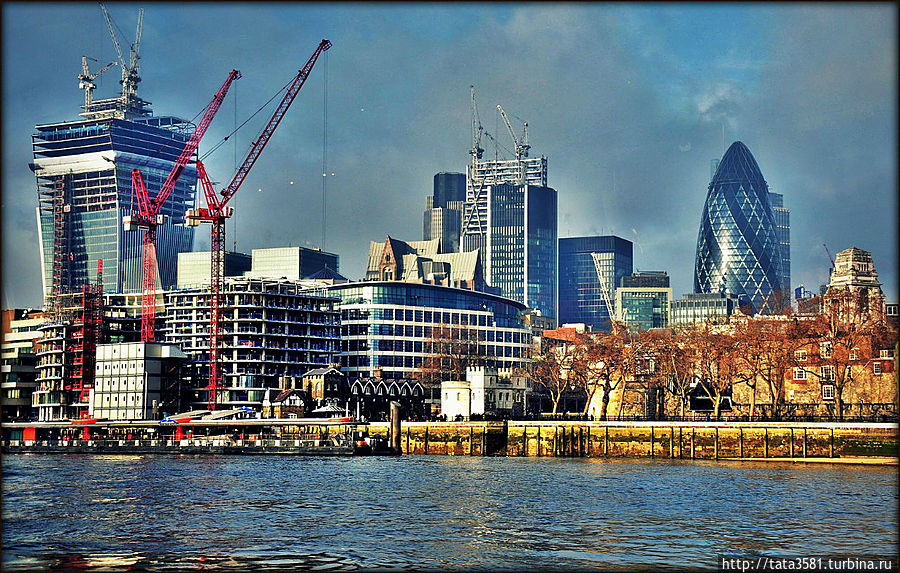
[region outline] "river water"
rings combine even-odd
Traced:
[[[395,458],[311,458],[280,456],[199,456],[7,455],[2,458],[2,570],[59,568],[172,570],[177,569],[421,569],[464,570],[716,569],[717,555],[822,556],[878,556],[896,559],[898,539],[898,468],[845,465],[652,460],[407,456]]]

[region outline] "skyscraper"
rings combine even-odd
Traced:
[[[776,228],[776,233],[778,237],[780,247],[782,263],[782,269],[781,284],[784,295],[784,300],[788,302],[791,298],[791,260],[790,249],[791,245],[790,234],[790,210],[784,206],[784,199],[782,194],[772,192],[770,187],[769,197],[775,218]]]
[[[433,194],[427,197],[423,223],[423,240],[428,241],[435,239],[441,239],[442,248],[446,252],[459,252],[463,207],[466,194],[466,183],[465,174],[442,172],[434,175]]]
[[[45,296],[55,289],[62,294],[96,279],[96,259],[103,259],[103,291],[110,293],[141,290],[143,269],[142,238],[144,231],[122,232],[122,217],[138,209],[132,193],[132,170],[139,169],[152,198],[159,191],[194,130],[190,122],[172,116],[154,116],[148,102],[138,97],[139,55],[133,44],[129,63],[120,58],[122,92],[118,97],[94,101],[92,80],[101,72],[89,75],[87,59],[83,59],[83,73],[79,87],[86,91],[81,120],[36,126],[32,139],[34,161],[29,165],[36,176],[38,195],[37,221],[39,226],[43,287]],[[194,204],[197,170],[192,163],[185,168],[160,214],[167,218],[159,227],[156,245],[157,286],[166,290],[176,283],[176,254],[192,250],[194,229],[185,225],[185,211]],[[139,16],[137,38],[141,33],[141,20]]]
[[[694,289],[696,293],[724,292],[741,297],[757,312],[770,312],[773,308],[772,294],[781,289],[783,271],[780,246],[774,212],[769,197],[768,188],[757,163],[746,146],[738,141],[729,146],[710,183],[699,229],[694,276]]]
[[[510,160],[482,160],[477,141],[473,147],[473,163],[467,167],[466,198],[463,214],[461,245],[463,251],[480,250],[485,277],[491,285],[500,289],[502,296],[518,301],[548,317],[556,318],[557,312],[557,192],[547,185],[547,157],[527,158],[527,147],[516,142],[517,158]]]
[[[616,289],[623,277],[633,272],[633,243],[620,237],[610,235],[566,238],[559,238],[559,323],[583,323],[598,331],[608,329],[611,318],[607,308],[603,289],[605,288],[612,306]]]

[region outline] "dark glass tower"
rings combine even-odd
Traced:
[[[768,188],[757,163],[747,147],[741,142],[734,142],[725,153],[710,183],[700,225],[697,247],[694,278],[694,290],[698,293],[724,292],[741,297],[742,301],[751,305],[754,311],[766,313],[772,310],[772,294],[781,289],[782,271],[781,251],[775,216],[769,197]]]
[[[633,243],[618,236],[603,236],[572,237],[559,239],[559,324],[572,323],[583,323],[592,327],[594,331],[608,330],[611,318],[607,309],[602,290],[606,289],[612,303],[616,289],[626,275],[630,275],[633,270]]]

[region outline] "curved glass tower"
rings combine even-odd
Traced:
[[[693,289],[698,293],[724,292],[741,297],[742,302],[749,303],[756,312],[767,313],[774,309],[773,292],[781,290],[782,263],[774,213],[768,194],[768,187],[753,156],[745,145],[739,141],[732,144],[723,157],[710,183],[701,221],[697,246]]]

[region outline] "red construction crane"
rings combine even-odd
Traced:
[[[136,169],[132,172],[132,192],[137,196],[139,212],[123,217],[123,224],[126,231],[144,229],[143,245],[142,296],[142,322],[141,341],[146,342],[154,342],[156,273],[156,245],[157,227],[165,222],[165,215],[159,213],[169,197],[184,169],[196,151],[199,142],[222,103],[232,82],[242,76],[238,70],[232,70],[225,82],[207,107],[205,112],[156,197],[151,200],[142,178],[140,170]]]
[[[293,80],[271,118],[259,137],[252,145],[250,151],[226,189],[221,192],[221,198],[217,195],[201,161],[197,161],[198,176],[206,198],[207,208],[189,210],[186,216],[187,224],[194,227],[202,223],[211,223],[211,262],[209,380],[207,388],[208,402],[208,409],[214,412],[216,404],[216,396],[221,387],[221,371],[219,365],[219,349],[221,339],[219,325],[221,310],[221,295],[223,288],[225,237],[225,220],[230,217],[234,209],[226,206],[238,190],[305,82],[320,54],[331,47],[331,42],[323,39],[313,54]]]

